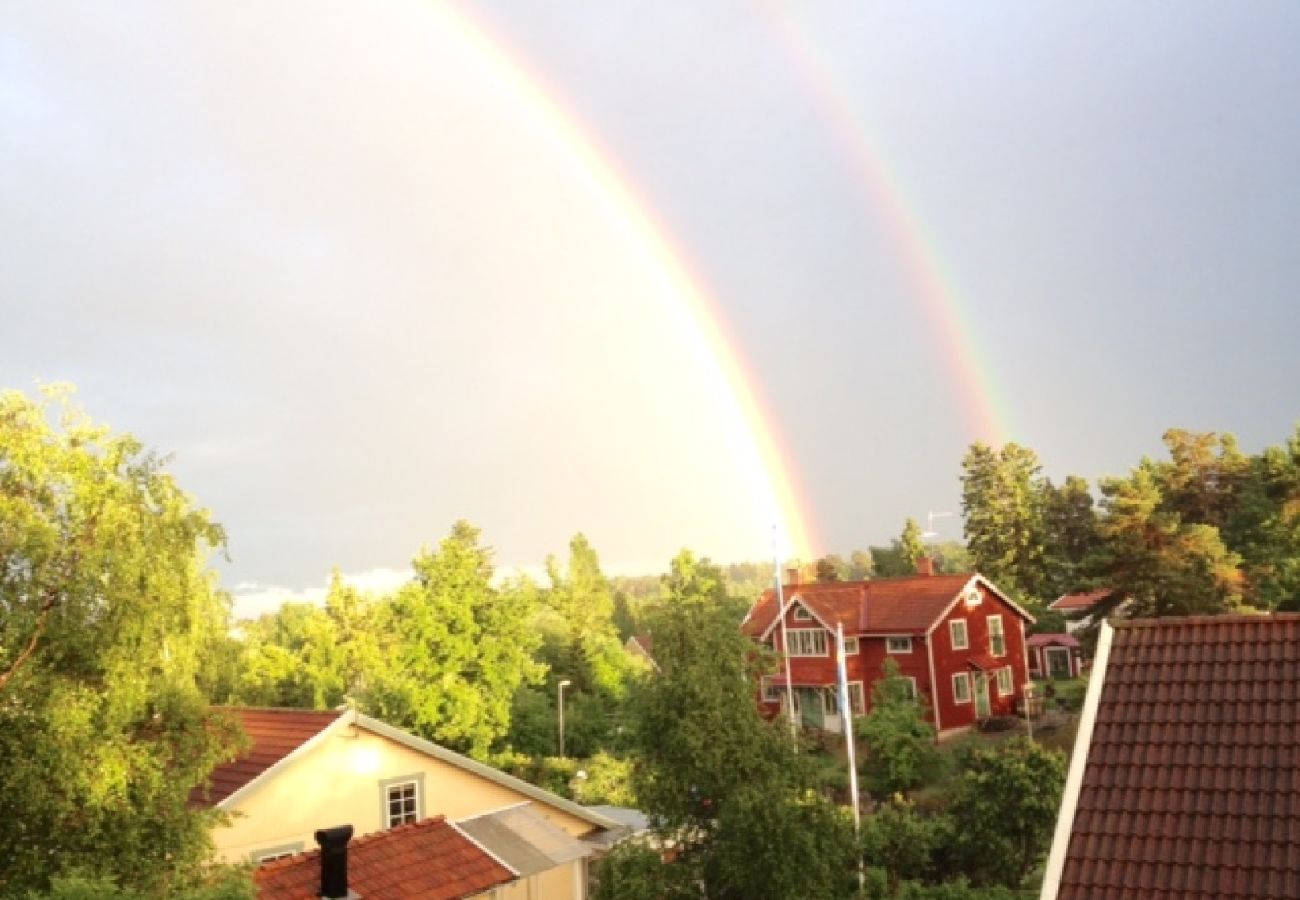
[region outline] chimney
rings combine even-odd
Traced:
[[[347,845],[353,834],[353,828],[350,824],[316,831],[314,836],[321,849],[320,856],[321,867],[320,896],[323,900],[344,900],[355,896],[349,891],[347,866],[348,860]]]
[[[916,573],[919,575],[930,576],[934,576],[934,561],[932,557],[926,556],[921,556],[916,563]]]
[[[791,567],[786,570],[786,583],[790,585],[798,585],[800,582],[800,570],[796,567]]]

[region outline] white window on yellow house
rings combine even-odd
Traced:
[[[788,656],[795,657],[827,656],[828,651],[827,632],[823,629],[787,629],[787,636],[789,647]]]
[[[422,791],[423,774],[381,781],[381,787],[385,827],[392,828],[400,825],[419,821],[422,817]]]
[[[971,692],[970,679],[968,673],[956,673],[952,674],[953,696],[955,704],[966,704],[971,702]]]
[[[1012,695],[1014,691],[1012,670],[1010,666],[1005,666],[997,670],[997,683],[998,693],[1000,697],[1006,697]]]
[[[305,851],[303,842],[296,842],[290,844],[286,844],[254,851],[250,853],[250,860],[253,864],[259,865],[294,855]]]
[[[987,623],[989,638],[989,650],[992,655],[1000,657],[1006,655],[1006,647],[1001,614],[987,617]]]

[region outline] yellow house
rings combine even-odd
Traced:
[[[315,849],[315,831],[349,823],[358,837],[439,816],[453,823],[465,823],[463,833],[517,875],[517,880],[485,895],[502,900],[584,900],[587,893],[587,863],[598,846],[623,828],[617,822],[526,782],[352,710],[336,711],[230,708],[250,738],[251,747],[243,757],[214,770],[209,790],[196,800],[231,814],[229,824],[216,828],[213,844],[223,861],[261,863]]]

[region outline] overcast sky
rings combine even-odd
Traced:
[[[959,458],[979,432],[973,396],[999,409],[1001,436],[1034,447],[1052,476],[1117,474],[1159,448],[1166,427],[1234,431],[1250,451],[1285,439],[1300,416],[1300,52],[1300,3],[1144,3],[476,3],[444,8],[425,2],[158,3],[3,3],[0,14],[0,386],[29,390],[39,381],[73,381],[90,413],[170,454],[179,481],[229,529],[231,560],[222,577],[237,594],[319,588],[332,565],[354,574],[395,569],[463,517],[481,526],[501,565],[534,566],[584,530],[611,571],[661,571],[681,545],[724,561],[765,555],[768,531],[732,406],[626,222],[543,115],[503,78],[502,57],[530,72],[629,185],[709,295],[801,489],[819,553],[887,542],[909,516],[959,509]],[[944,343],[911,256],[945,279],[943,301],[964,322],[960,347]],[[979,378],[958,377],[957,355],[980,361]],[[960,537],[959,522],[945,519],[940,537]]]

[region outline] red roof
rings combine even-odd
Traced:
[[[1028,637],[1027,642],[1029,647],[1048,646],[1060,646],[1074,648],[1080,647],[1080,643],[1074,635],[1053,633],[1051,634],[1036,634]]]
[[[1104,667],[1100,667],[1101,691],[1090,742],[1075,749],[1087,755],[1067,846],[1053,848],[1053,855],[1064,854],[1057,900],[1105,897],[1150,900],[1192,900],[1300,897],[1300,663],[1300,613],[1268,616],[1195,617],[1123,622],[1115,625]]]
[[[514,874],[440,816],[355,839],[348,844],[348,887],[360,897],[387,900],[452,900],[474,896],[515,879]],[[262,864],[253,874],[259,900],[316,900],[320,895],[320,850]]]
[[[961,589],[974,577],[970,574],[915,576],[854,582],[836,582],[786,586],[783,591],[786,601],[796,600],[833,629],[837,623],[843,623],[845,635],[876,634],[925,634],[956,598]],[[742,626],[746,633],[755,637],[762,635],[776,618],[775,590],[768,590],[760,597]]]
[[[1063,595],[1050,604],[1049,608],[1063,612],[1079,611],[1089,609],[1108,597],[1113,593],[1113,588],[1103,588],[1094,591]]]
[[[224,711],[235,716],[250,740],[251,745],[245,755],[231,762],[218,766],[211,775],[211,787],[207,792],[197,788],[191,795],[191,802],[206,806],[215,806],[252,781],[326,728],[344,714],[338,711],[319,711],[288,709],[225,708]]]

